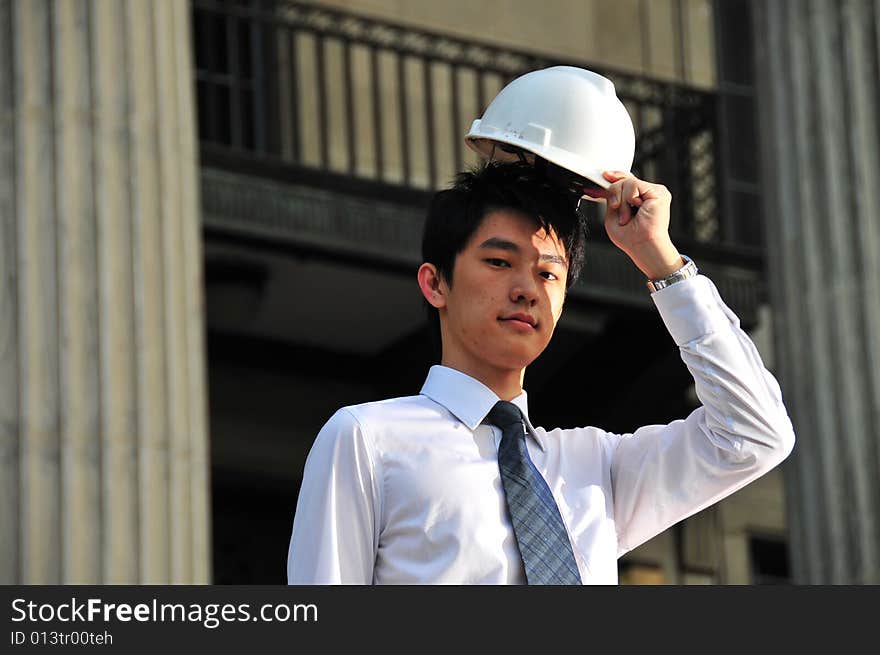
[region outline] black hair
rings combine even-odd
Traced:
[[[552,230],[564,246],[568,266],[566,291],[576,282],[584,262],[587,228],[586,218],[578,208],[579,197],[539,168],[524,162],[507,163],[491,162],[458,174],[452,187],[435,193],[430,203],[424,228],[422,244],[422,260],[435,266],[439,275],[451,288],[453,284],[453,271],[455,260],[488,214],[499,209],[515,211],[534,218],[537,224],[549,234]],[[435,345],[439,345],[439,312],[426,301],[430,329]]]

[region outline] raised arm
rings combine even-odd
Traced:
[[[619,556],[679,521],[722,499],[779,464],[793,450],[794,434],[777,382],[764,365],[753,343],[740,326],[739,318],[724,304],[713,282],[700,274],[654,292],[651,296],[695,381],[697,395],[703,405],[686,418],[667,425],[646,426],[618,438],[611,471]],[[602,195],[608,200],[605,226],[610,238],[649,279],[664,279],[684,264],[668,233],[671,194],[665,187],[642,181],[624,172],[605,173],[611,185]]]
[[[663,319],[695,381],[696,392],[702,404],[685,419],[665,425],[648,425],[618,439],[612,462],[613,497],[619,556],[679,521],[722,499],[778,465],[792,450],[795,436],[776,380],[764,366],[752,340],[741,330],[737,316],[723,303],[713,282],[700,274],[651,294]]]

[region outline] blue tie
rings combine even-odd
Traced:
[[[487,415],[487,422],[500,428],[502,432],[498,455],[501,478],[517,542],[524,566],[528,584],[571,585],[582,584],[569,538],[551,491],[529,457],[525,436],[525,427],[520,409],[512,403],[500,400]]]

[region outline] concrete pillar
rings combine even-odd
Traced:
[[[754,2],[758,99],[761,114],[762,172],[768,267],[779,376],[799,441],[793,455],[785,465],[791,552],[796,581],[807,583],[880,583],[880,211],[876,197],[880,188],[880,144],[877,119],[880,111],[880,4],[877,0],[781,0],[774,2]]]
[[[189,3],[173,0],[0,0],[0,583],[206,583],[211,578],[202,267]]]

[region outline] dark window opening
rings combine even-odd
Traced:
[[[788,551],[786,543],[778,539],[758,537],[751,537],[749,541],[750,556],[752,575],[752,584],[758,585],[777,584],[791,584]]]

